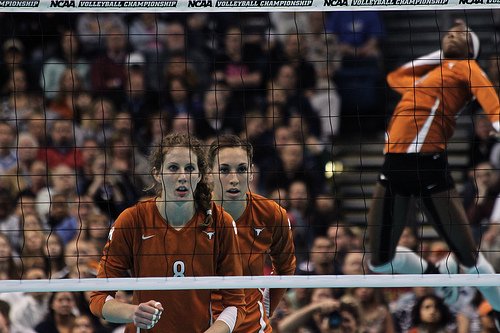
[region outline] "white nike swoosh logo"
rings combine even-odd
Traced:
[[[142,236],[142,240],[146,240],[151,238],[155,236],[156,235],[152,235],[146,236],[143,234]]]

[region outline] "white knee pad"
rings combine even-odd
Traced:
[[[421,274],[427,269],[428,263],[423,259],[416,254],[410,249],[402,246],[397,246],[395,255],[391,262],[376,266],[369,264],[369,268],[375,273],[388,274],[398,273],[399,274]]]
[[[476,263],[476,265],[472,267],[465,267],[465,273],[470,274],[476,274],[480,273],[489,274],[495,274],[495,271],[492,265],[489,263],[481,252],[479,252],[478,257]]]

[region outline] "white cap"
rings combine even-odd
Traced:
[[[126,63],[127,66],[139,66],[141,67],[145,65],[145,59],[143,55],[141,53],[137,52],[132,52],[127,56]]]

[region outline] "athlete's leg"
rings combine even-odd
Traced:
[[[389,189],[380,183],[377,183],[375,189],[368,216],[368,229],[370,241],[370,250],[371,256],[370,267],[373,272],[390,274],[395,273],[403,273],[410,274],[421,273],[427,269],[425,262],[418,256],[409,249],[397,246],[398,242],[403,230],[407,223],[408,215],[412,201],[411,197],[407,197],[391,193]]]
[[[423,199],[425,208],[441,237],[445,240],[457,259],[459,263],[465,267],[465,273],[472,274],[494,274],[495,272],[491,265],[477,249],[475,244],[466,214],[457,192],[454,188],[450,190],[433,194]],[[495,286],[493,287],[478,287],[479,290],[492,306],[494,310],[500,311],[500,287]]]

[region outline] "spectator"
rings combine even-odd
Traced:
[[[164,21],[161,16],[155,13],[140,13],[131,20],[129,30],[130,38],[130,42],[134,50],[138,51],[146,55],[149,64],[153,60],[156,55],[162,55],[166,52],[167,43],[166,39],[167,33],[167,25]]]
[[[21,292],[17,293],[12,293],[7,296],[11,298],[10,307],[11,305],[10,317],[12,322],[24,332],[33,332],[33,330],[45,317],[49,311],[49,303],[50,293],[42,292]],[[33,280],[46,279],[47,277],[42,268],[25,266],[25,269],[23,279],[28,280]]]
[[[0,233],[8,237],[10,245],[15,249],[19,249],[20,245],[20,241],[19,218],[15,211],[15,207],[16,201],[12,194],[3,189],[0,188]]]
[[[480,333],[497,333],[498,331],[496,327],[495,328],[494,315],[493,309],[491,306],[487,301],[483,301],[480,305],[478,311],[480,317],[482,328],[482,329]]]
[[[156,93],[150,90],[146,84],[145,59],[143,55],[137,52],[132,52],[127,57],[127,61],[125,89],[125,97],[121,105],[121,109],[129,113],[134,124],[135,133],[134,137],[138,138],[145,129],[148,117],[159,109],[159,105],[158,101],[159,97]]]
[[[312,209],[312,199],[308,190],[307,185],[303,180],[296,180],[292,181],[288,189],[288,198],[289,202],[288,211],[288,216],[291,222],[294,241],[298,262],[300,262],[306,259],[308,254],[308,250],[314,239],[314,230],[311,229],[310,221],[310,217]]]
[[[84,236],[83,238],[91,243],[98,249],[104,248],[105,243],[108,239],[109,231],[112,225],[112,220],[106,215],[102,213],[92,213],[85,219],[84,230]]]
[[[77,195],[76,172],[75,170],[65,165],[60,165],[48,171],[49,173],[49,186],[45,187],[38,191],[36,198],[36,203],[38,215],[41,219],[43,224],[47,222],[50,209],[50,204],[54,194],[59,194],[65,197],[65,201],[71,204],[77,202]],[[42,176],[47,178],[47,173]]]
[[[412,311],[413,325],[407,333],[421,333],[426,332],[447,333],[451,333],[453,332],[446,327],[454,320],[448,308],[444,303],[442,299],[433,295],[425,295],[418,300]]]
[[[353,132],[362,130],[372,133],[383,129],[384,117],[379,98],[380,93],[376,88],[381,86],[382,74],[380,62],[381,56],[380,43],[384,33],[383,24],[378,12],[368,11],[357,12],[329,12],[326,24],[327,33],[332,33],[338,38],[342,62],[342,66],[335,74],[334,78],[338,87],[342,102],[342,132],[352,138]],[[359,129],[358,118],[359,114],[370,121],[362,122],[363,128]]]
[[[114,124],[114,120],[117,112],[116,108],[111,100],[106,98],[98,98],[93,100],[92,104],[88,112],[82,115],[81,128],[85,137],[95,138],[99,146],[103,147],[109,145],[109,141],[113,134]]]
[[[58,279],[67,277],[69,271],[66,265],[66,260],[64,255],[65,245],[62,239],[58,233],[51,233],[46,236],[46,243],[43,247],[43,256],[45,263],[46,272],[49,279]]]
[[[48,147],[41,147],[38,153],[38,159],[46,162],[49,169],[50,169],[62,164],[75,169],[79,169],[83,166],[83,162],[79,142],[75,142],[75,134],[72,121],[67,119],[57,119],[53,121],[50,131],[50,142]]]
[[[224,37],[224,48],[222,52],[216,56],[214,65],[215,67],[212,74],[216,82],[225,82],[231,91],[232,100],[230,105],[253,105],[262,100],[261,96],[263,84],[263,69],[265,65],[259,55],[251,53],[249,48],[246,48],[245,39],[239,26],[229,26],[225,32]]]
[[[124,90],[126,87],[126,74],[127,70],[126,66],[127,46],[127,36],[125,28],[119,24],[112,24],[106,31],[105,49],[102,55],[100,56],[92,63],[90,71],[91,79],[91,87],[93,92],[98,95],[108,98],[113,101],[115,106],[119,106],[124,97]]]
[[[337,223],[331,223],[326,232],[326,236],[331,240],[334,245],[335,259],[336,263],[342,267],[344,260],[348,253],[353,251],[363,245],[361,244],[357,244],[360,240],[357,239],[356,235],[353,231],[351,227]]]
[[[346,275],[366,275],[369,271],[367,267],[366,268],[368,259],[361,249],[353,249],[345,255],[344,260],[342,264],[342,273]]]
[[[203,115],[196,123],[195,132],[198,137],[202,140],[209,142],[213,141],[219,134],[232,134],[236,135],[241,132],[243,124],[242,125],[241,115],[232,114],[228,104],[229,102],[229,89],[223,84],[216,84],[204,93],[203,106]]]
[[[194,93],[189,84],[183,76],[176,76],[168,78],[166,90],[166,96],[164,109],[171,117],[180,115],[185,117],[190,116],[199,117],[200,115],[199,108],[193,98]]]
[[[334,246],[331,240],[324,236],[317,236],[314,240],[309,252],[309,259],[300,262],[297,268],[297,275],[337,275],[341,273],[339,265],[335,261],[335,251]]]
[[[20,273],[19,267],[14,259],[15,254],[15,250],[14,250],[8,237],[2,232],[0,232],[0,280],[19,279]]]
[[[69,273],[69,278],[80,278],[82,274],[85,277],[92,277],[88,273],[88,268],[94,266],[98,261],[102,253],[91,243],[85,240],[81,239],[74,239],[67,244],[64,248],[64,255]],[[95,266],[94,268],[94,277],[95,275]]]
[[[309,304],[293,312],[288,316],[281,320],[278,326],[280,333],[292,333],[296,332],[317,333],[329,333],[338,332],[345,333],[350,332],[357,333],[361,332],[359,325],[360,316],[359,311],[355,305],[335,298],[332,290],[325,288],[318,288],[312,290]]]
[[[49,107],[59,118],[75,120],[76,123],[80,118],[80,111],[77,102],[78,102],[80,93],[86,94],[86,91],[84,87],[82,78],[78,72],[72,67],[68,67],[63,69],[56,86],[57,88],[53,97],[49,103]]]
[[[56,292],[51,295],[49,302],[49,313],[44,320],[34,327],[37,333],[59,333],[70,332],[74,324],[76,313],[75,314],[76,307],[74,294],[70,292]]]
[[[5,121],[0,121],[0,175],[3,175],[8,169],[9,171],[16,166],[17,158],[14,147],[16,136],[14,129],[11,124]]]
[[[71,72],[74,74],[73,77],[79,77],[81,88],[88,88],[89,61],[82,56],[82,51],[80,45],[80,40],[78,35],[72,29],[66,29],[59,34],[60,37],[55,54],[44,62],[40,80],[40,85],[47,99],[51,100],[55,98],[61,87],[61,77],[66,70],[72,68]]]
[[[51,198],[50,207],[47,223],[49,228],[51,232],[57,233],[61,238],[64,244],[66,244],[75,238],[77,234],[77,230],[79,226],[76,218],[70,214],[69,203],[68,197],[63,194],[54,193]]]
[[[476,242],[479,242],[482,234],[489,224],[489,220],[497,197],[500,193],[500,176],[499,171],[494,168],[488,160],[477,164],[472,171],[464,189],[464,205]]]
[[[407,333],[412,325],[412,311],[416,304],[418,299],[427,295],[431,295],[435,292],[432,288],[428,287],[413,287],[410,291],[400,294],[397,299],[396,299],[390,303],[390,310],[393,316],[396,329],[397,333]]]
[[[23,239],[21,247],[21,259],[23,266],[40,268],[45,271],[46,270],[44,258],[41,254],[43,251],[43,247],[46,240],[46,235],[42,229],[40,221],[36,215],[26,215],[22,217],[24,218],[23,226],[30,225],[35,226],[34,228],[23,230]]]
[[[70,332],[71,333],[94,333],[96,332],[92,318],[89,315],[83,314],[75,317],[73,326]]]
[[[359,302],[360,310],[360,323],[365,333],[395,333],[395,329],[392,316],[387,305],[382,289],[358,287],[351,290],[353,297]]]
[[[21,328],[16,325],[16,324],[11,322],[10,315],[10,309],[11,309],[10,305],[6,302],[2,300],[0,300],[0,332],[3,333],[34,333],[34,331],[25,328]]]
[[[105,43],[105,37],[117,27],[122,31],[126,31],[126,27],[123,15],[115,13],[106,13],[102,14],[94,13],[81,13],[77,16],[76,25],[77,36],[79,36],[82,48],[83,54],[90,59],[91,59],[100,53]]]

